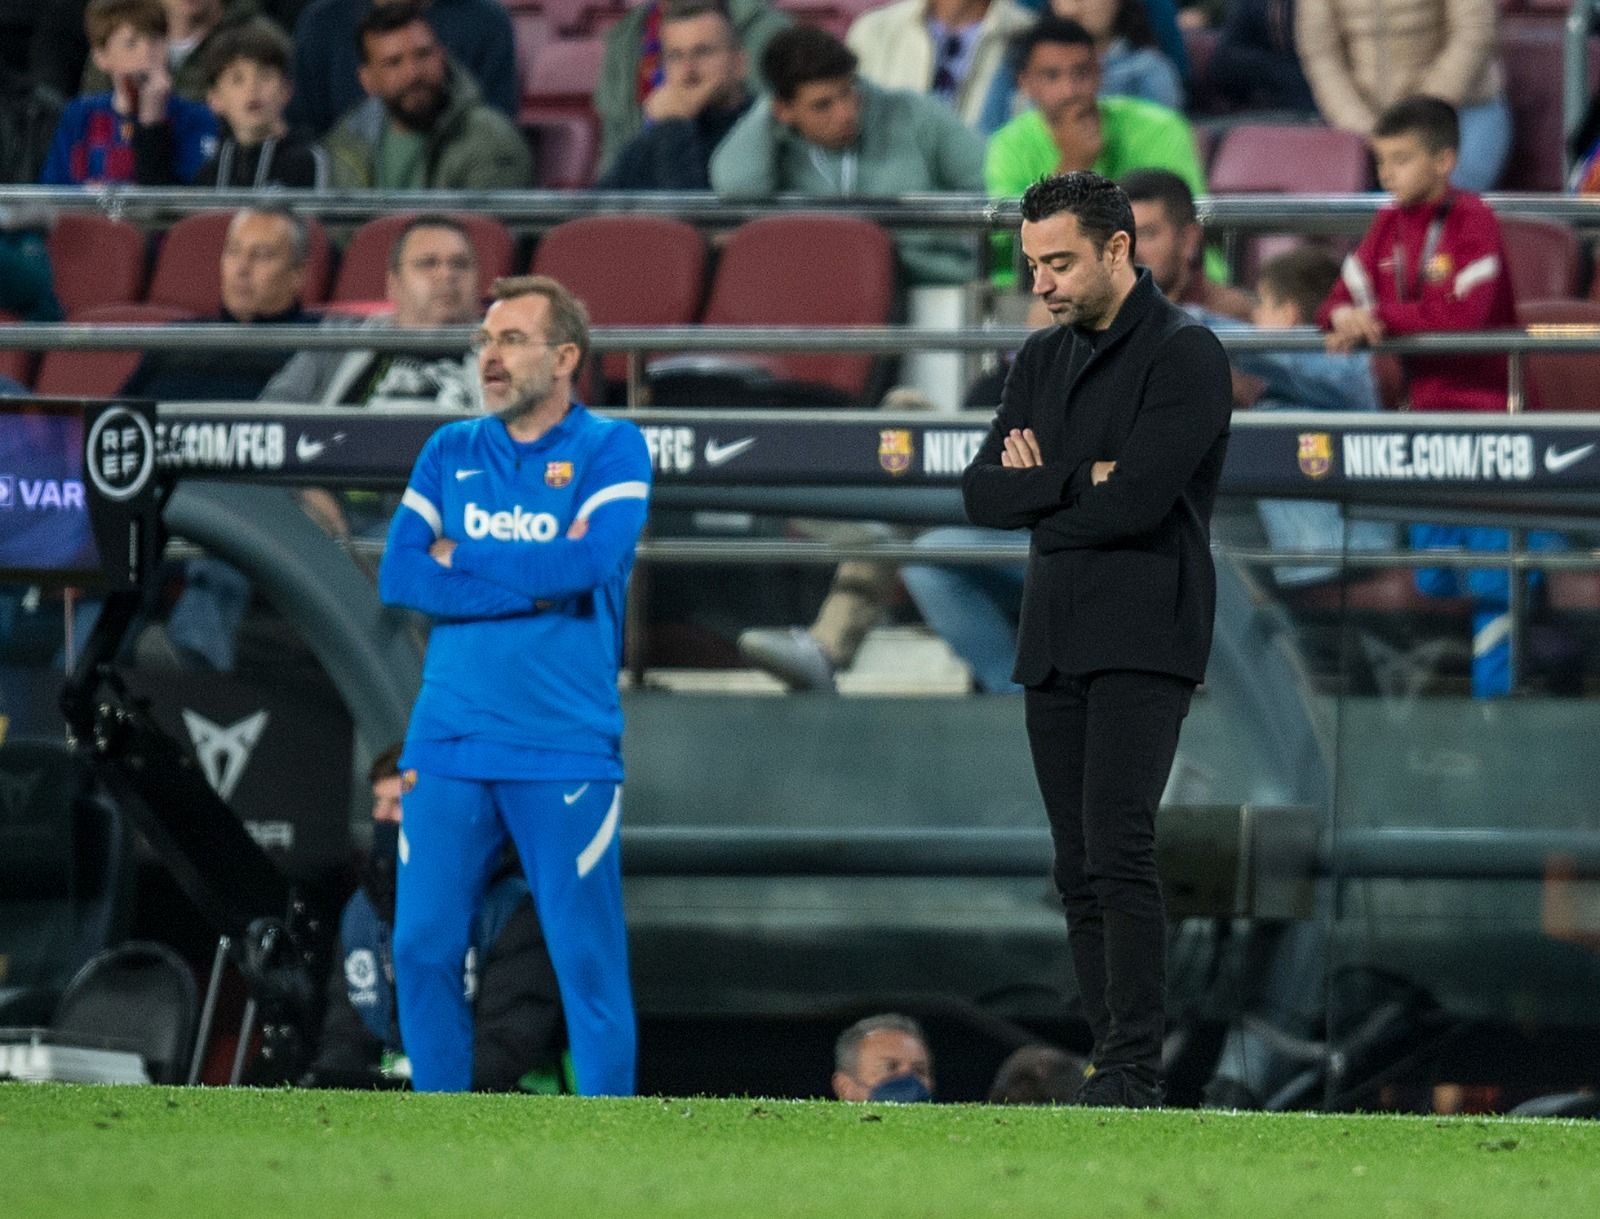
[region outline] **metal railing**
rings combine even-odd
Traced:
[[[599,213],[671,216],[705,227],[728,228],[760,217],[816,211],[865,219],[888,228],[951,229],[975,232],[1013,230],[1020,221],[1019,200],[960,194],[909,194],[893,198],[841,198],[783,194],[764,199],[725,199],[709,192],[393,191],[207,190],[116,185],[86,188],[0,186],[0,207],[87,211],[157,224],[197,212],[260,205],[265,199],[334,224],[352,224],[383,215],[424,211],[464,211],[497,218],[519,229],[535,230]],[[1361,233],[1387,198],[1376,193],[1304,195],[1225,194],[1200,196],[1196,204],[1203,224],[1216,232]],[[1496,192],[1484,196],[1497,213],[1558,220],[1585,230],[1600,230],[1600,198],[1536,193]]]

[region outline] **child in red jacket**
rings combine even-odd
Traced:
[[[1345,260],[1340,279],[1318,312],[1318,324],[1328,330],[1328,350],[1345,353],[1393,337],[1430,332],[1510,328],[1517,326],[1511,283],[1498,220],[1479,196],[1450,187],[1450,176],[1456,166],[1459,130],[1455,108],[1438,98],[1415,96],[1398,101],[1378,118],[1371,141],[1381,185],[1395,201],[1380,211],[1357,250]],[[1507,360],[1500,353],[1403,357],[1410,408],[1419,411],[1503,411],[1507,409]]]

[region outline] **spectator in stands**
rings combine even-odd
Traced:
[[[160,0],[92,0],[84,15],[93,64],[111,79],[110,91],[76,98],[64,111],[39,181],[47,185],[126,183],[165,185],[191,182],[212,151],[216,136],[216,120],[205,106],[174,95],[166,57],[167,16]]]
[[[288,111],[289,122],[320,138],[364,97],[359,75],[364,49],[359,39],[359,24],[373,3],[386,4],[395,0],[312,0],[295,24],[293,76],[297,86]],[[426,19],[451,60],[474,80],[485,102],[510,119],[515,119],[521,97],[513,31],[506,9],[498,0],[435,0],[427,6]]]
[[[665,81],[647,100],[652,122],[624,148],[596,187],[607,190],[709,190],[709,163],[714,150],[752,103],[746,83],[747,59],[721,0],[680,0],[664,11],[660,26],[661,62]]]
[[[400,1033],[394,985],[393,936],[399,845],[406,777],[399,768],[401,745],[395,744],[377,758],[368,773],[372,794],[373,841],[362,870],[361,883],[342,911],[335,955],[326,990],[327,1006],[312,1065],[301,1083],[313,1087],[377,1087],[410,1077]],[[463,986],[473,1006],[473,1091],[560,1091],[558,1043],[563,1029],[559,988],[527,886],[513,850],[506,861],[490,884],[473,925],[472,945],[463,964]]]
[[[1211,88],[1221,99],[1239,108],[1316,112],[1316,104],[1295,48],[1295,0],[1231,0],[1206,74]]]
[[[1501,232],[1493,211],[1477,196],[1452,185],[1460,136],[1455,108],[1435,97],[1417,96],[1399,100],[1378,116],[1371,139],[1380,182],[1394,201],[1380,211],[1317,315],[1331,352],[1350,352],[1381,342],[1385,337],[1444,331],[1473,331],[1516,326],[1513,292]],[[1504,567],[1490,570],[1418,570],[1418,588],[1433,596],[1461,595],[1463,587],[1474,596],[1473,692],[1486,697],[1509,692],[1510,664],[1508,618],[1509,583]],[[1402,357],[1411,409],[1419,411],[1505,411],[1508,405],[1507,357],[1497,354]],[[1510,541],[1506,530],[1416,524],[1410,532],[1413,547],[1504,551]],[[1529,536],[1530,546],[1553,544],[1553,537]]]
[[[857,16],[847,32],[845,42],[858,57],[861,77],[883,88],[930,94],[951,105],[970,128],[988,131],[980,125],[992,84],[1002,71],[1010,39],[1032,23],[1032,16],[1011,0],[894,0]]]
[[[30,184],[38,181],[64,106],[63,98],[51,88],[15,71],[8,65],[0,61],[0,184]]]
[[[606,34],[604,57],[594,92],[594,105],[601,124],[600,173],[605,174],[624,148],[646,124],[661,117],[654,112],[671,99],[651,100],[666,82],[660,37],[662,18],[673,0],[643,0]],[[768,42],[779,32],[790,26],[792,19],[763,0],[727,0],[727,13],[748,60],[759,64]]]
[[[172,93],[191,101],[205,101],[209,87],[207,65],[217,39],[236,30],[251,29],[258,33],[282,35],[283,31],[272,21],[261,15],[259,0],[160,0],[167,14],[167,68],[172,78]],[[97,92],[111,88],[108,75],[92,57],[84,74],[82,92]]]
[[[477,87],[464,71],[449,61],[425,15],[426,0],[399,0],[374,6],[359,23],[362,62],[358,76],[369,98],[347,114],[326,141],[334,186],[347,188],[484,190],[529,188],[533,181],[532,159],[522,134],[503,114],[483,104]]]
[[[989,1104],[1033,1105],[1059,1105],[1071,1103],[1084,1078],[1085,1060],[1051,1045],[1039,1043],[1021,1047],[1006,1058],[998,1070],[987,1096]]]
[[[259,325],[305,324],[311,320],[300,304],[309,254],[309,234],[305,220],[286,209],[266,205],[238,211],[229,223],[220,264],[221,311],[207,322]],[[251,584],[243,572],[216,557],[204,556],[182,561],[183,591],[172,607],[163,631],[147,631],[140,637],[145,656],[158,656],[173,667],[230,673],[235,669],[238,633],[251,599]],[[291,350],[243,345],[225,352],[198,350],[158,350],[147,353],[121,391],[125,395],[165,401],[252,401],[292,356]]]
[[[1316,351],[1231,352],[1236,406],[1262,410],[1378,411],[1382,406],[1369,353]],[[1271,546],[1286,551],[1390,550],[1399,544],[1397,530],[1391,523],[1362,520],[1347,523],[1337,503],[1308,499],[1259,499],[1256,507]],[[1268,330],[1314,325],[1320,305],[1339,278],[1339,262],[1325,250],[1307,245],[1275,256],[1260,267],[1256,285],[1257,301],[1252,318],[1255,328]],[[1332,579],[1340,573],[1332,567],[1285,566],[1272,569],[1278,586],[1296,586]]]
[[[1248,293],[1210,279],[1203,273],[1204,234],[1197,215],[1194,196],[1188,184],[1177,174],[1165,169],[1139,169],[1126,174],[1118,181],[1132,204],[1135,219],[1138,262],[1150,269],[1158,289],[1171,301],[1202,313],[1248,321],[1255,307]]]
[[[1321,115],[1330,125],[1368,137],[1374,133],[1379,116],[1398,100],[1415,95],[1435,96],[1457,108],[1461,136],[1453,183],[1466,190],[1486,191],[1498,183],[1511,142],[1511,114],[1503,95],[1503,71],[1496,55],[1496,0],[1391,0],[1378,6],[1362,0],[1300,0],[1295,13],[1295,43]]]
[[[1049,11],[1060,18],[1077,22],[1091,35],[1101,68],[1100,94],[1134,97],[1177,111],[1184,106],[1184,84],[1176,66],[1158,47],[1143,0],[1051,0]],[[981,128],[991,135],[1027,107],[1030,99],[1019,91],[1015,62],[1008,62],[996,75],[983,107]]]
[[[208,84],[207,103],[223,124],[223,137],[216,154],[204,166],[196,179],[198,185],[238,188],[284,187],[322,190],[328,178],[326,154],[317,144],[290,130],[283,115],[294,90],[289,77],[290,44],[283,35],[273,30],[247,26],[219,35],[212,46],[207,74]]]
[[[781,191],[832,197],[893,197],[907,193],[947,191],[975,193],[982,189],[982,141],[941,103],[919,94],[881,88],[856,76],[856,57],[839,41],[820,29],[799,25],[774,37],[763,57],[763,74],[772,90],[738,122],[711,158],[711,182],[717,193],[731,197],[766,197]],[[896,234],[896,248],[908,282],[915,284],[960,284],[972,279],[977,264],[971,243],[959,237],[913,233]]]
[[[221,311],[208,322],[239,324],[306,324],[312,320],[301,305],[310,246],[306,220],[284,208],[266,205],[239,210],[229,223],[220,264]],[[291,350],[243,347],[225,352],[198,350],[163,350],[148,352],[121,391],[127,395],[166,400],[253,401],[292,356]]]
[[[989,142],[985,172],[989,194],[999,197],[1018,197],[1033,183],[1049,175],[1087,168],[1112,179],[1141,168],[1166,168],[1182,179],[1196,196],[1206,191],[1190,125],[1177,112],[1141,99],[1100,95],[1101,70],[1092,35],[1076,22],[1049,15],[1018,36],[1013,51],[1020,87],[1033,106],[997,130]],[[995,282],[1004,285],[1016,281],[1011,238],[998,235],[995,241]]]
[[[282,403],[477,412],[483,407],[474,358],[469,355],[415,355],[353,350],[301,352],[264,389],[261,400]],[[363,320],[329,315],[323,325],[367,329],[427,329],[468,324],[477,319],[477,262],[467,230],[456,220],[442,215],[423,215],[406,224],[391,250],[387,289],[391,311]]]
[[[874,1101],[921,1102],[933,1100],[934,1084],[932,1056],[920,1025],[914,1019],[893,1012],[865,1018],[845,1030],[836,1041],[832,1088],[836,1098],[845,1101]]]

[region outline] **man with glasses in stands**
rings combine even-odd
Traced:
[[[663,9],[660,28],[661,60],[665,80],[643,102],[648,125],[622,149],[615,162],[596,185],[602,190],[667,190],[700,191],[710,189],[709,164],[714,150],[752,103],[746,82],[747,59],[722,0],[682,0]]]

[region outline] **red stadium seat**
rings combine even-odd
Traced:
[[[394,242],[414,214],[395,214],[372,219],[356,229],[346,247],[331,297],[334,302],[383,300],[386,296],[389,259]],[[479,263],[479,296],[487,297],[494,280],[512,272],[514,240],[508,230],[497,220],[476,214],[450,213],[451,218],[466,226]]]
[[[56,295],[69,318],[88,308],[140,301],[146,272],[147,244],[145,235],[132,224],[89,212],[66,212],[59,216],[47,240]]]
[[[890,317],[895,287],[894,256],[889,236],[875,224],[849,217],[804,213],[761,218],[744,224],[729,237],[723,249],[703,321],[706,325],[827,326],[886,324]],[[874,361],[870,356],[838,354],[774,354],[740,358],[765,367],[780,379],[824,384],[857,401],[866,392]]]
[[[523,127],[531,134],[534,146],[536,188],[551,190],[586,190],[594,181],[599,145],[597,119],[592,115],[561,111],[546,113],[528,106],[523,113]]]
[[[661,326],[693,324],[705,293],[706,244],[701,234],[691,225],[673,218],[639,215],[605,215],[572,220],[548,230],[536,248],[530,271],[557,279],[585,301],[595,325]],[[602,365],[605,378],[616,381],[626,378],[626,356],[615,354],[605,356]]]
[[[1600,411],[1600,351],[1589,353],[1559,354],[1528,356],[1525,363],[1531,409],[1551,411]],[[1518,316],[1521,324],[1528,327],[1555,327],[1577,325],[1593,328],[1600,327],[1600,301],[1561,299],[1518,302]]]
[[[7,377],[27,387],[31,381],[36,361],[36,352],[12,349],[0,349],[0,376]],[[4,311],[0,311],[0,326],[14,324],[21,320],[17,315]]]
[[[1580,243],[1572,229],[1564,223],[1524,217],[1507,216],[1499,218],[1515,299],[1521,301],[1571,297],[1577,295],[1581,265]]]
[[[1520,191],[1559,191],[1565,183],[1562,124],[1562,85],[1564,74],[1563,29],[1560,22],[1520,19],[1502,24],[1499,43],[1506,74],[1505,95],[1514,116],[1510,158],[1499,188]],[[1589,37],[1585,96],[1592,95],[1600,78],[1600,39]]]
[[[582,113],[592,113],[594,91],[599,79],[606,45],[601,37],[556,39],[540,47],[532,57],[531,73],[523,78],[523,101],[545,112],[560,108]]]
[[[159,250],[147,297],[149,303],[174,308],[195,316],[210,316],[221,308],[220,260],[227,229],[234,213],[226,210],[192,214],[178,221],[167,231]],[[307,304],[323,302],[331,263],[331,251],[324,231],[317,219],[307,216],[310,244],[304,299]]]
[[[44,353],[35,382],[35,391],[42,395],[103,397],[116,394],[138,366],[143,353],[138,351],[74,351],[58,350]],[[145,304],[124,304],[86,310],[73,320],[77,322],[126,325],[153,325],[194,319],[196,312],[168,306]]]
[[[1209,189],[1214,194],[1241,193],[1329,194],[1367,191],[1372,185],[1371,163],[1366,145],[1361,136],[1332,128],[1310,125],[1240,124],[1230,129],[1222,139],[1210,166]]]

